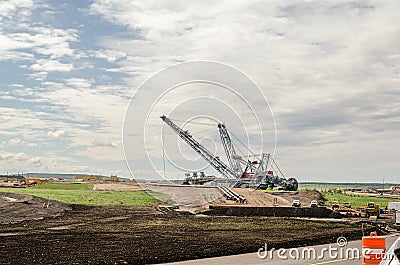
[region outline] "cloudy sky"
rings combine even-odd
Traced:
[[[82,173],[130,176],[124,158],[122,134],[125,111],[132,96],[139,91],[140,85],[157,71],[174,64],[194,60],[218,61],[238,69],[253,79],[267,99],[276,122],[276,159],[287,176],[295,176],[301,181],[351,181],[398,182],[400,169],[400,22],[400,1],[234,1],[166,1],[98,0],[85,1],[1,0],[0,8],[0,174],[22,172]],[[136,178],[151,173],[151,168],[140,167],[143,157],[132,157],[135,167],[131,169]],[[196,89],[190,87],[179,92],[181,103],[185,95]],[[160,152],[152,154],[159,160]],[[140,103],[150,105],[155,102],[151,101]],[[256,102],[253,107],[262,111]],[[215,98],[224,97],[216,93]],[[271,148],[269,142],[264,148]]]

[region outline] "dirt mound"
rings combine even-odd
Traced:
[[[251,206],[246,205],[246,208],[241,205],[236,206],[214,205],[210,205],[209,210],[203,213],[212,216],[254,216],[277,217],[296,217],[319,218],[335,218],[339,219],[342,217],[339,213],[335,212],[328,208],[324,207],[291,207],[287,206],[285,207]]]
[[[55,201],[48,200],[30,195],[25,195],[21,194],[0,192],[0,224],[5,224],[16,223],[21,222],[27,220],[39,220],[44,218],[55,217],[63,215],[66,211],[71,210],[71,207],[67,204]],[[48,208],[43,207],[44,204],[49,204]]]
[[[310,204],[312,200],[317,200],[319,203],[327,201],[326,200],[320,192],[316,190],[311,190],[309,191],[286,192],[273,192],[269,194],[273,195],[278,196],[289,201],[291,205],[293,200],[297,199],[305,206]]]
[[[291,206],[292,202],[280,196],[265,192],[259,190],[240,188],[233,188],[233,192],[234,191],[245,198],[247,203],[243,206]],[[220,198],[214,201],[213,204],[226,204],[230,205],[232,204],[236,204],[234,201],[225,199],[224,197],[220,197]]]
[[[247,204],[244,206],[257,206],[261,207],[282,206],[291,206],[294,199],[298,199],[301,201],[302,205],[306,206],[310,204],[312,200],[316,200],[319,202],[325,202],[326,200],[320,192],[315,190],[309,191],[287,192],[266,192],[259,190],[239,188],[232,189],[237,193],[241,195],[246,198]],[[228,200],[223,197],[221,197],[213,202],[215,204],[226,204],[230,205],[232,204],[236,204],[234,201]]]

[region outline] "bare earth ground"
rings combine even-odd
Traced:
[[[35,220],[63,215],[66,211],[71,210],[71,206],[61,202],[51,201],[52,207],[45,209],[42,204],[50,202],[48,200],[36,197],[29,195],[18,194],[12,193],[0,193],[0,224],[7,224],[12,223],[19,222],[23,220]]]
[[[209,203],[216,204],[236,204],[234,201],[225,199],[217,188],[208,187],[185,186],[187,187],[180,186],[149,184],[140,184],[145,189],[160,192],[167,195],[179,205],[189,207],[200,206],[204,206]],[[247,202],[246,206],[291,206],[294,199],[299,199],[303,205],[308,206],[312,200],[316,200],[320,201],[325,199],[323,197],[318,191],[312,190],[313,191],[291,192],[265,192],[258,190],[250,189],[234,188],[233,190],[246,198]],[[273,205],[276,198],[277,205]]]
[[[170,198],[177,204],[182,206],[191,207],[202,206],[223,196],[217,188],[209,187],[187,186],[180,186],[164,185],[145,183],[139,185],[141,185],[143,189],[150,190],[161,193],[165,194]]]
[[[116,191],[135,190],[141,190],[141,187],[138,185],[134,183],[120,182],[111,183],[107,182],[109,183],[97,183],[93,185],[93,190],[106,191],[106,190],[111,191]]]
[[[266,243],[272,247],[292,247],[331,242],[335,242],[337,236],[345,236],[349,239],[359,239],[361,235],[360,225],[341,222],[313,221],[285,218],[196,216],[167,211],[157,207],[95,207],[59,204],[52,202],[50,208],[39,210],[42,205],[41,199],[32,197],[30,204],[18,201],[2,203],[1,209],[17,206],[13,212],[8,211],[8,218],[20,219],[27,215],[28,220],[10,224],[0,223],[0,264],[148,264],[244,253],[255,252]],[[30,219],[37,213],[45,213],[49,210],[48,215],[39,221]],[[62,211],[64,215],[58,215]],[[1,219],[5,220],[5,214]]]
[[[288,200],[291,204],[293,200],[297,199],[301,201],[302,205],[305,206],[310,205],[310,204],[312,200],[316,200],[320,202],[325,202],[326,200],[320,192],[316,190],[311,190],[309,191],[286,192],[272,192],[269,194],[273,195],[278,196],[283,200]]]
[[[274,201],[276,198],[277,204],[276,206],[291,206],[292,202],[292,200],[288,200],[287,198],[282,198],[281,196],[277,196],[272,194],[257,190],[251,189],[234,188],[233,190],[237,193],[241,195],[245,198],[247,202],[245,206],[274,206]],[[227,200],[223,197],[218,200],[217,200],[213,203],[222,204],[234,204],[236,203],[230,200]]]

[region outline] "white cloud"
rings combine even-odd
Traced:
[[[23,16],[25,17],[30,15],[32,9],[34,9],[34,1],[32,0],[4,0],[0,2],[0,21],[14,16]]]
[[[30,68],[31,69],[37,71],[53,72],[51,71],[59,72],[67,72],[71,71],[74,68],[73,65],[74,64],[62,63],[56,60],[39,59],[39,60],[36,61],[36,63],[31,65]]]
[[[94,57],[97,58],[101,59],[105,59],[110,62],[114,62],[122,59],[127,56],[125,52],[118,51],[116,50],[106,49],[108,50],[103,50],[95,51],[94,53]]]
[[[109,141],[102,139],[95,139],[92,141],[92,145],[95,146],[109,147],[113,147],[113,148],[118,146],[117,143],[110,141]]]
[[[60,139],[66,134],[66,131],[64,130],[58,130],[56,131],[49,131],[47,134],[48,136],[53,138]]]
[[[67,85],[73,87],[83,89],[90,88],[92,86],[93,80],[89,80],[82,78],[70,78],[65,80]]]
[[[0,111],[3,115],[0,115],[0,122],[2,125],[2,131],[1,129],[0,134],[5,136],[9,135],[20,136],[29,137],[33,134],[37,135],[35,131],[42,128],[46,128],[48,125],[41,117],[47,114],[42,112],[33,112],[26,109],[10,108],[0,107]]]
[[[177,62],[189,60],[216,60],[236,66],[255,79],[268,98],[278,124],[278,140],[283,153],[290,149],[291,154],[280,158],[290,166],[290,159],[300,159],[305,165],[309,160],[323,165],[328,158],[320,159],[309,154],[323,150],[332,158],[341,155],[339,146],[344,145],[350,147],[355,142],[365,147],[362,152],[375,151],[377,147],[366,140],[371,134],[383,141],[399,129],[395,124],[400,118],[400,104],[394,99],[400,96],[398,89],[400,85],[399,64],[400,24],[393,22],[399,20],[400,1],[377,2],[373,1],[281,1],[269,4],[257,1],[221,1],[214,3],[200,1],[167,1],[162,3],[124,0],[115,1],[95,0],[91,6],[91,12],[100,15],[111,23],[123,26],[141,35],[139,39],[111,36],[100,37],[102,46],[127,54],[126,59],[117,62],[123,72],[132,76],[125,81],[132,87],[138,87],[143,80],[154,72]],[[349,167],[362,161],[356,149],[349,148]],[[300,171],[303,176],[312,175],[312,169],[290,169]],[[374,164],[386,165],[389,158],[381,159]],[[400,143],[395,139],[389,138],[390,146]],[[396,175],[391,165],[386,174]],[[179,100],[190,94],[181,94]],[[374,174],[366,172],[368,176],[372,179]],[[376,133],[378,128],[387,132]],[[360,171],[353,176],[362,176]],[[324,145],[332,147],[324,150]],[[306,152],[301,148],[311,148]],[[330,172],[336,171],[330,167]]]
[[[20,60],[32,60],[34,56],[26,52],[18,51],[21,49],[31,49],[31,51],[50,58],[51,59],[58,59],[66,56],[71,57],[75,56],[74,50],[70,47],[70,43],[78,41],[76,30],[68,29],[63,29],[40,27],[34,27],[24,24],[18,24],[14,30],[19,32],[14,32],[0,33],[0,54],[3,54],[8,57],[12,55],[17,58]],[[0,60],[7,60],[7,58],[0,58]],[[18,58],[18,55],[22,57]]]
[[[12,38],[12,36],[0,35],[0,41],[1,45],[0,47],[0,51],[4,51],[16,49],[21,49],[28,48],[32,47],[31,43],[23,41],[15,40],[17,39]]]
[[[15,138],[3,142],[0,146],[4,147],[15,146],[35,147],[39,146],[38,145],[37,143],[32,143],[24,141],[26,140],[19,139],[15,139]]]
[[[38,81],[42,81],[46,80],[47,77],[49,73],[44,71],[39,71],[41,72],[36,72],[29,75],[30,78]],[[39,65],[38,66],[39,68]]]
[[[81,151],[76,152],[77,155],[84,157],[89,157],[96,160],[109,162],[112,161],[122,161],[123,157],[122,148],[117,148],[114,146],[90,146]]]
[[[61,156],[53,155],[49,155],[45,157],[37,156],[31,156],[24,153],[6,153],[2,152],[4,153],[0,153],[0,166],[3,172],[44,172],[71,173],[104,174],[104,172],[98,168],[92,168],[86,165],[82,165],[82,163],[76,160],[74,160]]]
[[[28,159],[25,153],[18,153],[14,154],[10,153],[6,153],[4,154],[0,154],[0,161],[2,160],[9,161],[22,162],[27,160]]]

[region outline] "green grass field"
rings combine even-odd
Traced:
[[[353,208],[357,206],[361,207],[365,207],[366,206],[368,202],[374,202],[380,205],[381,209],[387,206],[389,201],[390,202],[397,201],[393,199],[383,198],[371,197],[363,195],[353,195],[343,194],[342,192],[332,191],[324,191],[326,192],[322,192],[323,196],[328,200],[325,204],[325,205],[329,206],[331,205],[333,201],[337,201],[341,204],[345,202],[350,202]]]
[[[338,189],[328,189],[325,191],[321,191],[322,195],[328,200],[325,203],[326,206],[331,206],[333,201],[337,201],[341,204],[345,202],[350,202],[353,207],[364,207],[370,202],[374,202],[380,205],[380,207],[385,208],[388,204],[390,202],[400,201],[400,200],[385,198],[372,197],[365,195],[352,195],[344,194],[342,190]],[[286,192],[288,191],[265,190],[262,191],[267,192]],[[299,192],[313,190],[311,189],[302,189],[304,190],[299,190]]]
[[[10,192],[33,195],[39,197],[63,202],[73,204],[99,206],[149,206],[158,204],[161,202],[146,192],[141,190],[137,191],[93,191],[93,184],[78,184],[58,182],[47,183],[26,188],[0,188],[0,192]],[[163,194],[157,194],[157,198],[162,198]]]

